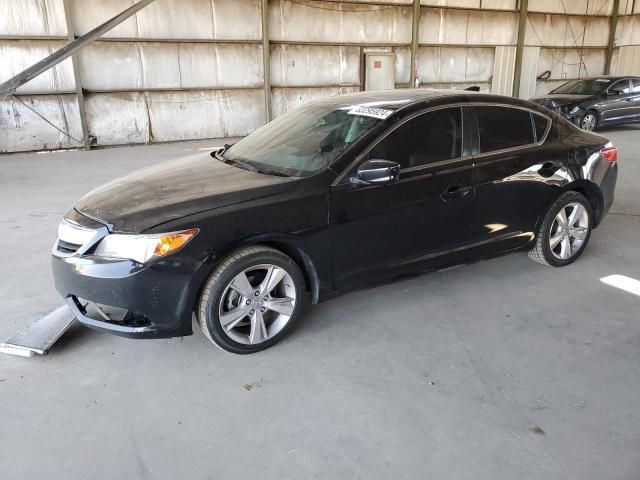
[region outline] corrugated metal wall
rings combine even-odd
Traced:
[[[88,133],[96,146],[246,135],[266,122],[260,0],[158,0],[80,52],[77,73],[85,99]],[[274,117],[314,98],[362,89],[362,57],[367,49],[394,51],[396,58],[396,87],[408,87],[411,74],[412,0],[327,1],[311,0],[270,0],[268,14],[270,59],[271,105]],[[508,94],[513,81],[513,54],[518,32],[518,0],[421,0],[416,74],[422,87],[461,88],[474,85]],[[537,75],[550,70],[550,79],[537,82],[537,93],[545,92],[565,79],[603,74],[613,0],[530,0],[525,46],[540,47]],[[0,0],[0,81],[4,81],[66,43],[69,31],[80,36],[135,2],[129,0]],[[71,58],[20,88],[15,99],[0,99],[0,152],[75,147],[83,138],[72,63]],[[640,44],[637,26],[640,1],[622,0],[616,46]],[[37,116],[30,107],[70,134],[70,139]],[[615,51],[613,69],[632,65]],[[69,10],[69,26],[65,14],[65,2]]]

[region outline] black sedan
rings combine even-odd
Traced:
[[[317,303],[346,291],[408,274],[428,271],[517,250],[527,250],[535,262],[558,267],[570,264],[583,253],[592,232],[611,207],[617,175],[617,149],[603,137],[580,130],[565,119],[534,103],[505,97],[454,91],[399,90],[338,96],[310,103],[281,117],[232,146],[156,165],[110,183],[81,198],[62,220],[53,250],[53,270],[56,287],[78,319],[89,326],[129,337],[150,338],[190,335],[194,316],[208,340],[234,353],[252,353],[277,343],[295,324],[305,298]]]
[[[640,122],[640,77],[619,77],[603,76],[570,81],[551,91],[548,95],[531,99],[531,101],[553,110],[584,130],[593,131],[602,126]]]

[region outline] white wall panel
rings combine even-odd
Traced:
[[[500,45],[516,44],[518,20],[516,13],[502,12],[490,12],[437,9],[428,9],[421,14],[420,29],[420,43],[439,44],[451,44]]]
[[[538,12],[562,14],[586,15],[610,15],[612,10],[613,0],[566,0],[562,1],[556,0],[529,0],[528,9],[531,12]]]
[[[264,124],[264,92],[260,90],[226,90],[226,91],[160,92],[147,92],[147,97],[151,127],[152,141],[168,141],[204,138],[235,137],[246,136]]]
[[[143,143],[148,143],[150,137],[149,132],[149,120],[145,97],[140,93],[111,93],[109,94],[91,94],[85,95],[86,112],[90,135],[96,136],[98,145],[117,145]]]
[[[621,46],[635,45],[640,44],[640,16],[635,16],[631,17],[620,17],[616,32],[616,45]],[[639,0],[638,4],[640,4]]]
[[[49,40],[0,40],[0,82],[4,82],[34,64],[46,57],[63,46],[66,42]],[[44,93],[68,92],[75,90],[75,85],[71,59],[67,59],[18,88],[17,93]]]
[[[493,9],[513,10],[516,8],[517,0],[442,0],[421,0],[421,5],[430,6],[451,7],[480,9],[478,8]]]
[[[598,18],[570,17],[558,15],[551,15],[529,14],[529,22],[525,38],[525,44],[532,46],[604,46],[608,45],[609,31],[609,20],[605,18]]]
[[[583,50],[581,56],[579,51],[574,49],[555,49],[541,48],[538,66],[538,76],[546,71],[551,71],[551,79],[568,79],[586,76],[602,75],[604,71],[605,58],[606,52],[603,50]]]
[[[494,49],[490,48],[439,47],[421,47],[418,52],[418,77],[421,83],[475,82],[489,82],[493,74],[494,56]]]
[[[94,42],[81,50],[79,57],[80,70],[82,78],[83,87],[89,90],[117,90],[141,88],[143,84],[143,76],[140,59],[139,47],[137,43],[111,42]]]
[[[410,84],[411,64],[411,53],[409,48],[403,47],[393,47],[392,51],[395,53],[395,84]]]
[[[360,47],[346,47],[295,45],[274,45],[271,49],[271,82],[273,86],[317,86],[339,84],[360,84]]]
[[[492,80],[492,93],[504,95],[511,95],[513,91],[514,75],[516,47],[508,46],[498,46],[495,50],[494,70]]]
[[[8,152],[79,147],[80,145],[48,124],[26,107],[14,99],[6,98],[0,100],[0,152]],[[20,96],[19,98],[42,115],[59,128],[70,133],[75,139],[82,139],[82,135],[77,103],[74,95],[40,95],[38,96]]]
[[[391,8],[383,6],[346,6],[331,2],[312,1],[307,4],[296,3],[286,0],[272,0],[270,11],[270,36],[272,40],[320,42],[367,43],[399,43],[408,44],[411,40],[411,21],[412,9],[408,7]]]
[[[272,92],[272,109],[274,118],[283,114],[299,106],[314,100],[335,95],[360,91],[355,87],[342,87],[340,88],[274,88]]]
[[[0,34],[5,35],[19,35],[24,36],[28,35],[39,36],[66,36],[67,32],[63,4],[63,0],[0,0]]]
[[[134,0],[72,0],[71,6],[72,17],[77,33],[81,35],[86,33],[134,4]],[[102,36],[107,37],[117,37],[126,38],[137,37],[137,14],[136,14]]]
[[[620,48],[616,53],[612,61],[612,73],[619,75],[640,75],[640,46],[626,46]]]

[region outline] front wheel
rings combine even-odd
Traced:
[[[556,200],[547,213],[538,232],[535,245],[529,252],[529,257],[536,262],[550,266],[559,267],[567,265],[573,262],[582,254],[589,240],[592,228],[592,208],[587,198],[579,192],[569,191],[564,193]]]
[[[581,129],[588,131],[596,131],[598,124],[598,119],[595,113],[591,112],[587,112],[583,117],[580,123]]]
[[[281,340],[291,328],[299,315],[303,298],[304,280],[299,269],[293,260],[276,249],[263,246],[253,246],[237,251],[220,264],[206,282],[200,300],[197,313],[198,322],[205,336],[216,345],[232,353],[243,354],[253,353],[269,347]]]

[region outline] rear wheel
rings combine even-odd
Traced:
[[[592,112],[586,112],[581,121],[580,125],[583,130],[590,131],[595,131],[598,126],[598,119],[596,114]]]
[[[293,260],[279,251],[269,247],[255,246],[240,250],[222,262],[207,281],[200,299],[198,311],[198,321],[203,332],[210,341],[227,351],[239,354],[253,353],[269,347],[281,340],[291,329],[299,314],[303,299],[304,281],[301,272]]]
[[[592,208],[587,198],[578,192],[570,191],[564,193],[556,200],[547,213],[537,235],[535,246],[529,251],[529,257],[536,262],[557,267],[568,265],[577,259],[583,252],[590,237],[592,226]]]

